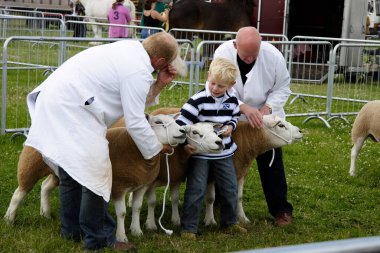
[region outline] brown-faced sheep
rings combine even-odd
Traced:
[[[237,127],[232,136],[238,148],[233,157],[238,183],[238,194],[237,217],[240,222],[245,223],[249,223],[250,221],[246,216],[243,207],[243,190],[245,179],[248,174],[253,161],[259,155],[269,150],[291,144],[302,139],[303,135],[299,128],[279,117],[274,115],[265,115],[263,118],[264,128],[252,128],[248,122],[244,121],[239,122]],[[215,221],[213,211],[213,205],[215,198],[215,191],[213,183],[210,183],[206,199],[206,212],[204,221],[206,225],[215,224]]]
[[[362,107],[354,121],[351,132],[351,136],[353,145],[351,152],[351,163],[349,172],[351,176],[356,176],[356,165],[355,167],[357,157],[363,145],[365,140],[370,136],[375,142],[380,142],[380,100],[376,100],[369,102]]]
[[[158,155],[151,159],[145,160],[125,128],[111,128],[107,132],[107,138],[109,142],[109,147],[110,157],[113,168],[113,173],[112,196],[118,216],[125,216],[125,211],[122,207],[125,203],[125,194],[131,191],[143,189],[152,183],[158,175],[159,171],[160,156]],[[18,165],[18,181],[19,185],[12,197],[11,202],[5,215],[5,219],[11,223],[14,221],[17,209],[25,196],[31,190],[38,180],[53,172],[44,162],[40,153],[31,147],[25,146],[21,153]],[[155,132],[160,142],[164,144],[176,144],[184,142],[186,135],[183,127],[177,125],[172,117],[165,115],[158,115],[156,116],[151,116],[148,120]],[[49,199],[50,191],[58,185],[58,179],[54,176],[50,176],[43,182],[43,187],[47,185],[48,191],[41,189],[41,205],[42,213],[49,218],[50,210]],[[118,229],[119,239],[127,241],[124,231]]]

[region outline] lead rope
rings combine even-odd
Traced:
[[[163,227],[162,223],[161,225],[161,220],[164,214],[165,210],[166,194],[170,184],[170,174],[168,158],[174,153],[174,149],[171,150],[173,151],[169,154],[165,154],[166,158],[167,177],[167,184],[164,191],[163,201],[162,212],[160,217],[159,218],[159,224],[162,230],[164,230],[165,233],[170,236],[171,235],[173,234],[173,230],[169,230]]]

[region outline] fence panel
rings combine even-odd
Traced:
[[[363,104],[369,101],[380,99],[380,64],[379,60],[380,50],[380,42],[370,41],[367,43],[351,43],[343,42],[336,45],[333,50],[330,63],[329,78],[329,102],[328,106],[329,114],[329,121],[336,118],[346,120],[344,116],[357,114]]]
[[[88,38],[48,37],[26,37],[13,37],[9,38],[4,42],[3,55],[2,76],[1,123],[1,134],[9,133],[20,134],[26,134],[31,123],[27,109],[26,100],[27,94],[46,79],[48,75],[54,71],[65,60],[87,48],[91,42],[105,43],[118,41],[115,39],[100,39],[96,40]],[[192,65],[194,61],[194,47],[189,40],[178,40],[182,50],[180,55],[184,57],[184,49],[187,49],[186,53],[190,54],[190,60],[188,63],[189,73],[187,77],[178,77],[167,87],[162,92],[160,103],[157,107],[170,106],[181,106],[188,98],[192,89],[192,84],[194,69]]]

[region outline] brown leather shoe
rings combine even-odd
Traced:
[[[286,213],[281,213],[277,214],[275,218],[274,225],[279,226],[284,226],[288,225],[292,223],[292,214],[290,213],[284,212]]]
[[[130,242],[121,242],[117,241],[112,247],[112,248],[114,251],[135,252],[137,253],[137,249],[135,245]]]

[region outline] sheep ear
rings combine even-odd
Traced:
[[[167,115],[171,117],[175,120],[179,118],[177,117],[179,117],[181,113],[179,112],[175,114],[169,114]]]
[[[148,122],[150,117],[149,114],[145,114],[145,116],[147,120]]]

